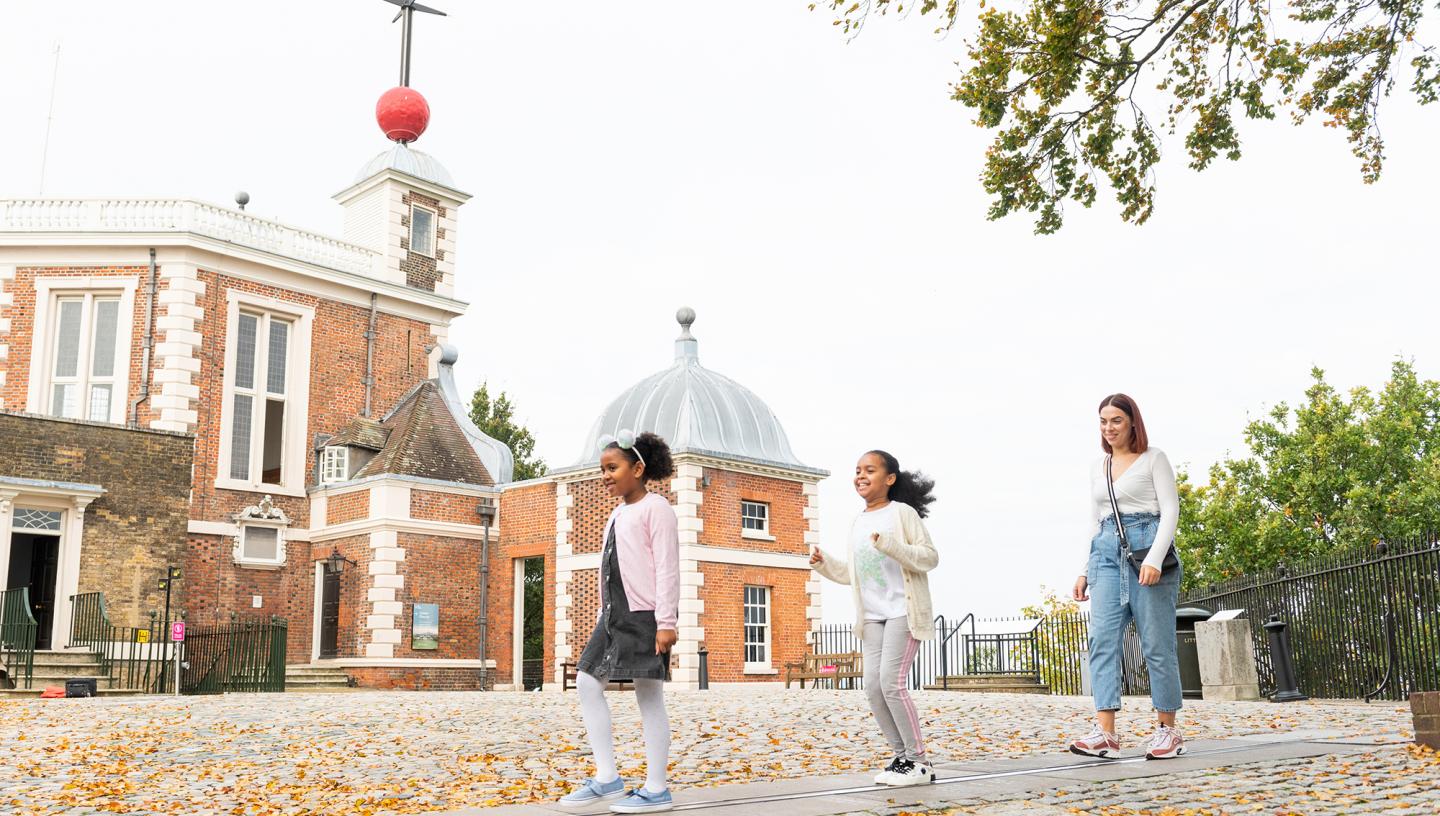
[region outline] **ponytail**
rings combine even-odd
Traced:
[[[881,458],[884,463],[887,472],[895,475],[896,481],[889,489],[888,496],[890,500],[903,503],[913,508],[921,518],[927,517],[930,505],[935,499],[933,492],[935,481],[919,471],[902,471],[898,461],[891,453],[876,449],[868,452]]]

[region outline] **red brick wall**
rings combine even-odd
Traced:
[[[130,347],[131,351],[128,392],[125,396],[127,407],[140,394],[146,291],[148,284],[148,266],[107,266],[99,267],[66,266],[62,267],[18,267],[13,280],[0,282],[3,290],[14,295],[12,306],[0,307],[0,316],[12,319],[9,337],[0,339],[9,343],[8,360],[0,360],[0,370],[7,371],[5,384],[0,390],[7,411],[27,411],[27,396],[34,339],[34,319],[36,304],[35,277],[40,276],[55,278],[96,277],[113,278],[117,285],[123,278],[138,279],[133,312],[129,315],[120,315],[123,326],[127,321],[131,328]],[[141,406],[138,416],[141,425],[146,427],[152,415],[148,403]],[[37,413],[48,413],[48,395],[46,404],[39,406]],[[158,363],[152,357],[152,372]],[[157,303],[155,314],[161,314]],[[41,342],[47,342],[50,338],[41,338]],[[161,339],[157,331],[156,343]],[[52,309],[50,320],[55,320]]]
[[[545,561],[545,611],[544,651],[546,683],[552,677],[555,636],[554,625],[556,510],[556,486],[551,482],[504,491],[500,504],[500,542],[491,556],[489,633],[488,656],[496,661],[495,683],[509,684],[514,676],[513,651],[515,632],[514,608],[516,559],[543,557]]]
[[[197,330],[202,333],[201,372],[195,381],[199,386],[196,467],[192,519],[221,521],[258,498],[256,493],[215,489],[218,462],[223,401],[223,367],[226,363],[228,292],[233,289],[315,309],[312,333],[307,440],[319,433],[334,433],[364,408],[365,337],[369,316],[368,307],[337,303],[310,295],[200,270],[199,277],[206,285],[206,293],[197,303],[206,313]],[[375,386],[372,397],[372,416],[380,417],[429,372],[424,346],[434,341],[427,323],[379,314],[374,357]],[[275,496],[274,500],[297,526],[309,526],[307,498]],[[314,484],[314,451],[306,447],[305,484]]]
[[[573,571],[570,587],[573,604],[569,612],[573,627],[569,641],[572,645],[572,654],[569,662],[577,662],[585,647],[598,619],[600,604],[599,569]]]
[[[602,538],[605,524],[614,509],[621,500],[610,496],[598,478],[569,484],[569,493],[574,496],[574,503],[569,510],[569,517],[572,522],[572,529],[568,538],[575,554],[600,552],[603,546]],[[674,504],[675,498],[668,481],[662,483],[652,482],[649,487],[650,491],[658,493]]]
[[[234,538],[227,536],[191,534],[188,539],[183,580],[188,621],[205,625],[227,622],[232,613],[242,616],[278,616],[288,620],[287,662],[309,662],[313,611],[314,565],[309,558],[311,546],[304,542],[290,541],[286,543],[287,563],[281,570],[239,568],[233,561]],[[261,596],[262,604],[258,609],[252,605],[255,595]]]
[[[703,488],[703,500],[698,511],[704,525],[699,537],[702,544],[747,550],[799,554],[808,553],[803,537],[808,521],[803,515],[806,502],[801,483],[774,478],[710,468],[705,468],[705,476],[710,479],[710,485]],[[767,541],[741,537],[741,500],[768,503],[770,512],[769,533],[776,541]]]
[[[481,519],[477,509],[481,501],[478,496],[411,489],[410,514],[411,518],[474,525],[480,525]]]
[[[478,659],[479,586],[480,578],[480,541],[468,538],[438,537],[401,533],[398,537],[398,546],[405,549],[405,558],[399,569],[405,576],[404,586],[395,597],[404,603],[404,612],[397,623],[402,631],[402,642],[395,647],[394,656],[400,658]],[[439,644],[436,650],[412,650],[413,603],[439,604]]]
[[[325,522],[328,527],[348,522],[367,518],[369,514],[369,497],[370,493],[367,488],[338,495],[329,495],[326,500],[326,517]]]
[[[480,674],[478,669],[453,667],[348,667],[343,670],[356,680],[360,687],[378,689],[429,690],[472,690],[480,688]]]
[[[771,568],[701,562],[700,568],[705,577],[699,593],[705,604],[705,612],[699,616],[705,632],[704,644],[708,650],[709,679],[714,682],[776,681],[781,675],[743,675],[743,589],[745,585],[770,586],[771,638],[771,666],[782,671],[786,661],[799,661],[805,652],[808,627],[805,612],[808,602],[805,586],[810,577],[810,570]]]

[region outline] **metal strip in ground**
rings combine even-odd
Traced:
[[[842,795],[883,791],[902,791],[907,789],[881,785],[872,785],[837,789],[680,804],[675,805],[674,811],[696,810],[741,805],[758,804]],[[1146,762],[1148,758],[1140,756],[1113,760],[1103,759],[1037,768],[989,772],[939,779],[928,787],[1018,776],[1039,775],[1063,771]],[[1184,755],[1188,757],[1209,756],[1286,745],[1307,743],[1330,744],[1307,738],[1261,742],[1192,751]],[[1378,746],[1387,743],[1374,743]]]

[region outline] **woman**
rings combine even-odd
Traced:
[[[1176,713],[1183,705],[1176,650],[1175,619],[1181,576],[1181,565],[1171,552],[1178,521],[1178,498],[1173,468],[1162,451],[1149,445],[1143,420],[1134,399],[1121,393],[1106,397],[1099,406],[1101,445],[1106,455],[1094,465],[1091,475],[1092,538],[1085,572],[1076,580],[1072,594],[1076,601],[1091,600],[1090,668],[1098,725],[1097,731],[1070,744],[1072,753],[1107,758],[1119,757],[1120,745],[1114,722],[1121,703],[1122,647],[1127,624],[1133,620],[1140,635],[1143,656],[1149,669],[1152,702],[1160,724],[1146,747],[1147,759],[1168,759],[1187,753],[1182,737],[1175,728]]]

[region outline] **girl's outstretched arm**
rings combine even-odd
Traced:
[[[850,566],[846,561],[827,553],[817,546],[812,546],[811,567],[822,576],[837,583],[848,585],[852,583]]]

